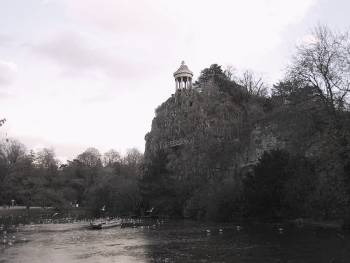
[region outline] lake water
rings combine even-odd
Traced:
[[[7,234],[16,240],[13,245],[0,245],[0,262],[33,263],[67,263],[74,262],[78,263],[133,262],[228,262],[245,263],[272,263],[276,262],[295,263],[350,263],[350,237],[333,230],[322,230],[286,227],[279,230],[279,226],[269,225],[243,225],[240,229],[234,224],[202,224],[194,222],[184,222],[169,222],[151,227],[125,228],[115,228],[99,230],[87,230],[84,223],[64,224],[51,224],[24,226],[15,233]]]

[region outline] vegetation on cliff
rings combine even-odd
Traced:
[[[323,26],[315,29],[314,40],[299,47],[293,61],[287,71],[285,79],[272,88],[270,96],[266,96],[260,79],[256,81],[248,71],[242,78],[235,77],[230,71],[225,71],[215,64],[203,70],[193,89],[178,91],[157,109],[151,132],[146,135],[146,146],[142,180],[140,181],[142,197],[146,206],[153,207],[161,214],[218,220],[228,220],[239,217],[256,217],[264,219],[302,217],[333,218],[344,218],[348,212],[349,200],[350,132],[349,94],[350,88],[349,67],[350,63],[349,42],[346,34],[335,34]]]

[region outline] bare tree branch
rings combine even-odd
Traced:
[[[237,83],[243,86],[246,90],[249,95],[266,96],[267,94],[267,88],[264,83],[262,77],[257,77],[254,73],[254,72],[250,70],[246,70],[241,77],[237,77],[236,79]]]
[[[310,86],[316,89],[319,97],[321,97],[330,111],[335,112],[346,105],[349,100],[350,84],[350,41],[348,32],[342,33],[334,33],[328,28],[324,26],[317,26],[313,32],[313,41],[309,43],[305,43],[297,48],[297,53],[294,58],[292,65],[289,67],[288,72],[291,79],[303,83],[304,87]]]

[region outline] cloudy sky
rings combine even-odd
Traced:
[[[0,138],[10,137],[19,139],[30,149],[39,149],[43,147],[53,147],[60,159],[72,158],[88,147],[93,146],[103,152],[113,148],[122,152],[134,146],[144,151],[144,135],[150,128],[155,108],[174,92],[174,81],[172,75],[183,59],[198,77],[199,71],[213,63],[233,66],[239,70],[251,69],[263,75],[269,84],[278,81],[294,50],[295,46],[308,36],[312,27],[318,24],[326,24],[337,30],[346,30],[350,25],[350,1],[344,0],[159,0],[0,0],[0,117],[6,117],[7,122],[0,130]]]

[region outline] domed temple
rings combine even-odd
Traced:
[[[184,61],[182,61],[180,68],[173,74],[175,79],[175,83],[176,91],[180,89],[184,89],[191,88],[192,86],[192,82],[193,72],[189,70],[188,66],[186,65]]]

